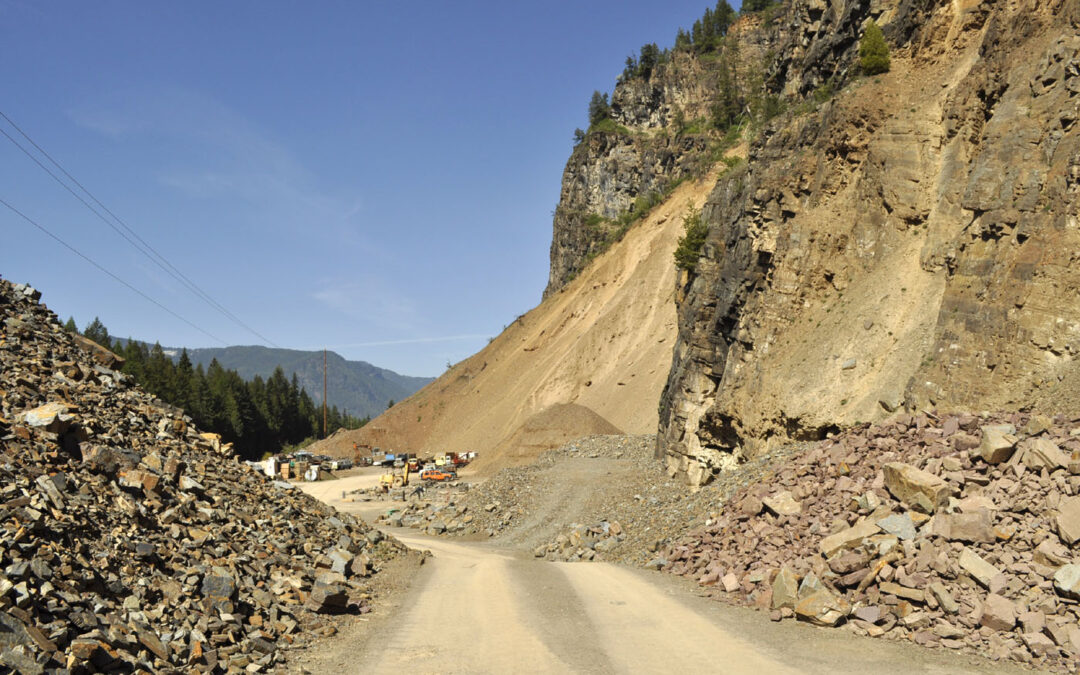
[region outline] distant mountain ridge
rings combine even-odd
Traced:
[[[327,386],[329,402],[350,415],[375,417],[386,410],[388,402],[404,400],[435,378],[405,376],[363,361],[350,361],[333,352],[327,352]],[[188,349],[188,355],[194,365],[202,364],[205,369],[215,357],[222,367],[234,370],[247,381],[258,375],[266,379],[279,365],[290,379],[295,373],[299,383],[317,403],[321,404],[323,395],[323,352],[271,348],[260,346],[232,346],[223,348],[208,348]],[[166,352],[175,359],[179,356],[181,348],[167,348]]]

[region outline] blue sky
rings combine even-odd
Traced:
[[[278,347],[331,350],[409,375],[434,375],[475,352],[517,316],[538,304],[547,279],[551,221],[574,129],[586,126],[586,107],[593,89],[610,91],[626,57],[648,41],[670,47],[678,26],[689,27],[711,3],[706,0],[512,3],[504,2],[51,2],[0,0],[0,54],[6,66],[2,111],[158,252],[234,315]],[[42,289],[45,303],[64,319],[73,315],[80,328],[97,315],[114,335],[190,347],[267,343],[206,304],[133,248],[0,135],[0,197],[200,330],[139,297],[0,205],[0,276]],[[0,129],[23,141],[2,118]]]

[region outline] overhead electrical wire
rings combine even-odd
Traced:
[[[174,317],[214,340],[223,344],[227,343],[159,302],[132,284],[126,281],[71,245],[0,197],[0,203],[14,213],[83,259],[108,276]]]
[[[67,178],[92,200],[100,209],[109,215],[116,224],[113,223],[46,166],[25,147],[4,130],[0,128],[2,134],[75,198],[139,252],[201,300],[241,327],[253,334],[266,343],[279,348],[281,347],[245,323],[213,298],[179,270],[119,217],[99,200],[47,152],[1,110],[0,116]]]

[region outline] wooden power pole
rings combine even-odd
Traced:
[[[327,429],[328,427],[327,416],[327,354],[326,349],[324,349],[324,364],[323,373],[324,377],[323,406],[323,438],[327,438]]]

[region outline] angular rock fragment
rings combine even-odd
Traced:
[[[853,548],[859,545],[866,539],[881,531],[879,526],[870,519],[863,519],[850,528],[824,538],[819,545],[820,552],[827,557],[831,556],[842,549]]]
[[[979,621],[980,625],[999,631],[1010,631],[1016,626],[1016,609],[1013,602],[997,594],[990,594],[984,599]]]
[[[905,463],[893,462],[884,465],[885,486],[896,498],[912,507],[929,513],[947,505],[951,490],[950,486],[939,477]]]
[[[1061,451],[1058,445],[1047,438],[1040,437],[1027,440],[1021,443],[1020,448],[1024,465],[1034,470],[1046,469],[1051,472],[1067,468],[1071,458]]]
[[[961,553],[959,559],[959,566],[968,573],[981,585],[986,588],[990,588],[993,580],[1002,573],[999,569],[984,560],[976,553],[972,549],[965,547]]]
[[[934,518],[933,534],[951,541],[959,541],[969,543],[990,543],[995,541],[995,535],[989,510],[980,509],[973,512],[948,514],[937,514]]]
[[[844,597],[836,596],[825,589],[811,594],[797,602],[795,609],[795,613],[798,618],[816,625],[825,626],[835,626],[845,619],[851,611],[850,605]]]
[[[783,491],[776,494],[765,497],[762,501],[764,507],[777,516],[791,516],[801,513],[802,508],[798,501],[794,499],[790,491]]]
[[[784,607],[793,608],[798,600],[798,580],[794,573],[786,566],[781,568],[773,582],[772,587],[772,608],[777,609]]]
[[[1062,596],[1076,600],[1080,600],[1080,565],[1074,564],[1067,564],[1062,566],[1054,573],[1053,582],[1055,591]]]
[[[1060,504],[1055,520],[1058,534],[1062,541],[1071,546],[1080,540],[1080,497],[1071,497]]]
[[[893,514],[877,521],[877,525],[885,532],[895,535],[902,540],[910,540],[915,538],[916,534],[916,528],[911,516],[906,514]]]
[[[982,435],[978,453],[982,460],[990,464],[997,464],[1007,461],[1015,451],[1018,439],[1015,435],[1015,428],[1011,425],[988,425],[981,428]]]

